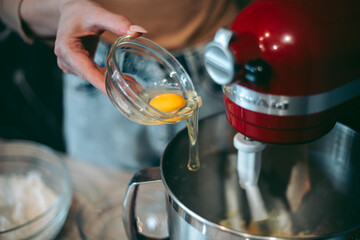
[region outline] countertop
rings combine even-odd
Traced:
[[[81,160],[67,159],[67,163],[71,173],[73,189],[73,199],[69,214],[64,226],[61,231],[56,240],[78,240],[82,239],[79,233],[78,227],[76,222],[76,218],[79,213],[79,211],[93,203],[98,201],[98,199],[105,199],[109,198],[115,194],[119,203],[119,207],[120,211],[127,187],[131,179],[135,172],[118,168],[113,168],[91,164]],[[118,224],[117,233],[121,233],[120,234],[118,239],[126,239],[125,231],[122,225],[123,224]],[[122,219],[118,219],[120,223]]]

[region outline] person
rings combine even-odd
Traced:
[[[147,0],[128,1],[124,0],[99,0],[95,1],[83,0],[0,0],[0,17],[9,28],[15,31],[27,42],[31,44],[36,38],[54,44],[54,51],[57,57],[57,63],[64,73],[64,131],[68,156],[102,164],[137,169],[157,165],[166,144],[174,134],[184,127],[184,123],[158,126],[142,126],[127,119],[118,112],[106,95],[105,86],[105,69],[106,55],[111,45],[119,36],[126,35],[137,37],[143,35],[171,52],[186,69],[193,81],[196,90],[203,100],[203,105],[200,110],[200,119],[224,110],[221,87],[215,85],[207,74],[202,61],[204,47],[213,37],[218,28],[229,26],[240,10],[249,2],[230,0],[185,0],[181,1]]]

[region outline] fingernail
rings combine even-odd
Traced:
[[[140,26],[136,25],[132,25],[129,27],[129,31],[130,30],[134,32],[143,33],[147,33],[147,30]]]

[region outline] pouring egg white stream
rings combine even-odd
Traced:
[[[190,171],[197,171],[200,167],[200,163],[198,151],[197,134],[198,136],[198,109],[201,105],[201,98],[197,96],[195,100],[186,100],[178,94],[174,93],[162,93],[158,94],[151,98],[149,104],[156,109],[166,113],[178,113],[183,109],[186,111],[181,111],[185,114],[177,114],[175,118],[170,120],[179,120],[184,119],[186,123],[188,129],[189,141],[189,158],[187,166]],[[193,107],[187,109],[186,105],[187,101],[193,101],[189,105]]]

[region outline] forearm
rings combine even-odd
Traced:
[[[22,31],[21,26],[21,22],[19,14],[19,7],[22,0],[0,0],[0,17],[2,22],[6,24],[9,28],[18,32],[23,35],[21,31]]]
[[[28,42],[31,42],[33,37],[37,37],[46,38],[55,36],[60,14],[59,10],[62,5],[69,0],[0,0],[0,17],[3,22],[11,29],[19,33],[22,38]]]
[[[29,35],[41,38],[55,37],[57,31],[60,14],[60,9],[63,4],[70,0],[22,0],[19,9],[20,18],[21,18],[24,29]]]

